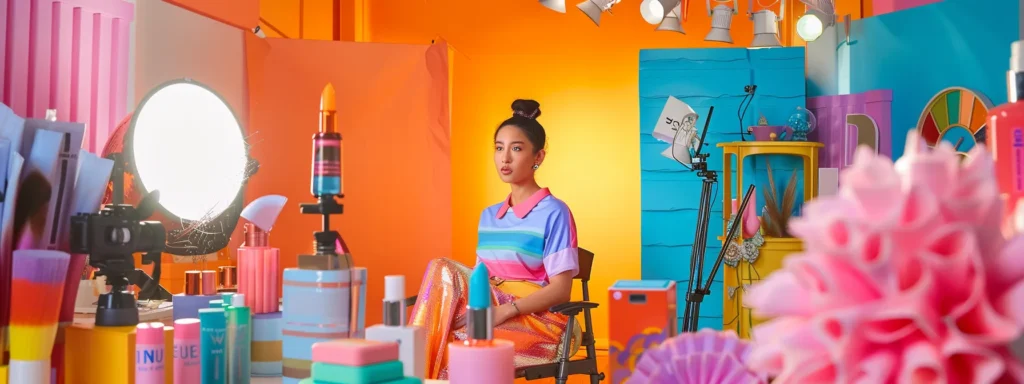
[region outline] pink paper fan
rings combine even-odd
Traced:
[[[708,329],[704,329],[696,333],[685,333],[668,339],[659,346],[647,350],[641,358],[627,384],[640,384],[644,383],[661,384],[731,384],[764,383],[765,380],[747,369],[745,365],[745,361],[751,350],[750,342],[741,339],[732,331],[719,332]]]

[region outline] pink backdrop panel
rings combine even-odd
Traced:
[[[134,17],[134,4],[122,0],[0,0],[0,18],[7,27],[0,34],[0,67],[3,71],[0,87],[3,101],[22,117],[43,118],[47,109],[57,109],[59,120],[86,123],[88,131],[83,147],[95,152],[95,138],[108,136],[112,123],[125,113],[127,100],[129,47],[128,32]]]

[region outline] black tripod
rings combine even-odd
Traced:
[[[728,243],[735,236],[735,232],[741,220],[734,220],[729,230],[726,240],[706,281],[703,278],[704,259],[706,248],[707,238],[712,206],[712,192],[713,186],[718,180],[716,171],[707,169],[707,159],[709,155],[701,152],[713,111],[711,106],[697,149],[692,157],[692,168],[703,181],[697,220],[698,224],[692,248],[690,267],[690,273],[685,300],[683,327],[683,332],[697,332],[700,306],[705,296],[709,295],[711,285],[724,259]],[[741,217],[753,192],[754,186],[750,185],[747,190],[736,217]]]

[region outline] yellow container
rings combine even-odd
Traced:
[[[8,366],[4,365],[0,365],[0,384],[7,384],[8,382]]]
[[[766,278],[771,273],[782,268],[783,261],[788,255],[803,251],[803,242],[797,238],[783,238],[765,237],[756,262],[752,264],[742,261],[735,268],[724,264],[723,279],[724,284],[723,301],[723,329],[733,329],[743,338],[749,338],[751,327],[765,321],[752,316],[751,309],[743,305],[743,294],[746,287]]]
[[[93,325],[75,324],[66,329],[65,338],[65,384],[135,384],[135,326],[117,327],[97,327]],[[164,334],[165,338],[165,383],[173,383],[173,327],[166,325]]]

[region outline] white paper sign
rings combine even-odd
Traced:
[[[696,148],[699,144],[697,137],[696,126],[698,115],[689,105],[670,95],[651,135],[660,141],[673,144],[660,155],[689,165],[691,159],[690,148]]]
[[[698,116],[694,110],[686,103],[670,95],[652,134],[657,139],[664,142],[671,143],[676,135],[676,130],[683,129],[684,132],[691,131],[695,132],[695,127]]]

